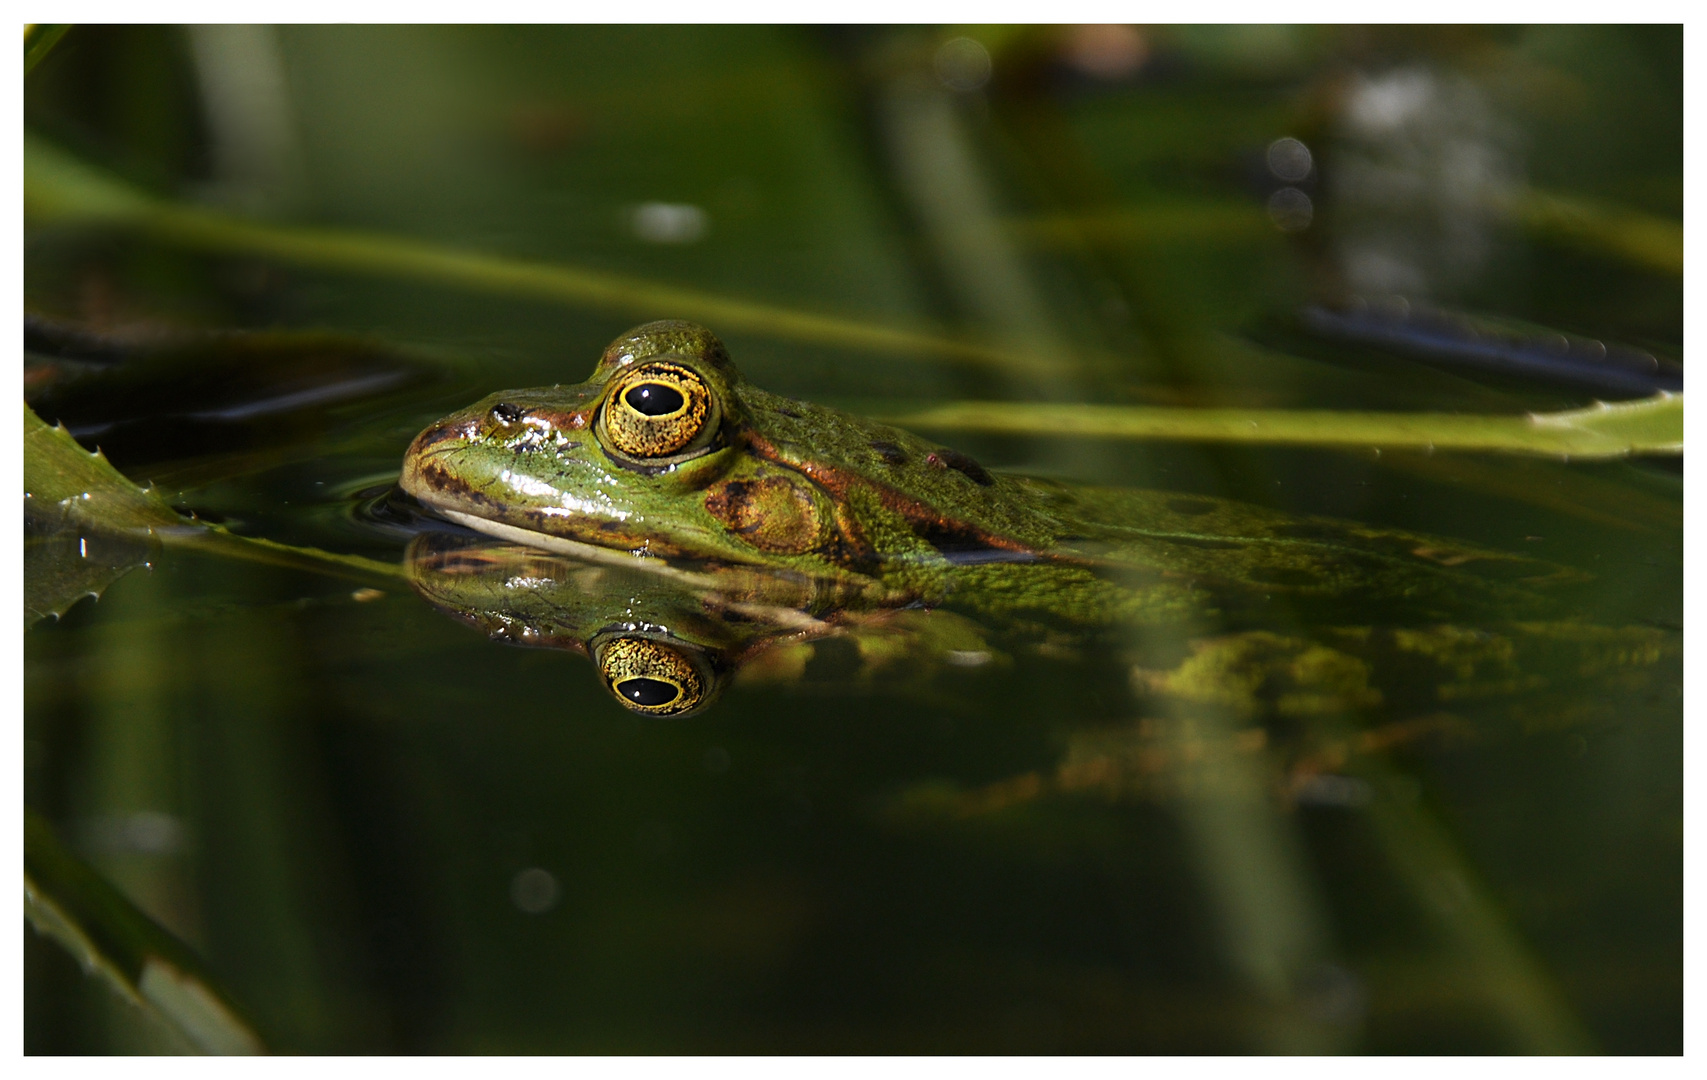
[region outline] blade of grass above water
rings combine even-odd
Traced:
[[[1589,199],[1527,189],[1511,200],[1507,211],[1535,235],[1597,254],[1613,256],[1649,270],[1681,276],[1684,268],[1683,222]]]
[[[991,434],[1091,438],[1176,440],[1405,449],[1491,451],[1589,459],[1622,457],[1637,453],[1682,454],[1683,442],[1683,395],[1664,393],[1648,399],[1558,412],[1515,416],[1310,410],[1206,409],[1080,404],[960,402],[880,419],[906,428]]]
[[[782,307],[580,267],[528,261],[453,249],[427,242],[372,233],[260,223],[198,207],[159,200],[41,140],[26,135],[25,202],[27,216],[41,223],[115,226],[139,229],[164,241],[198,249],[267,257],[317,267],[418,280],[623,312],[637,319],[688,318],[729,330],[743,330],[822,345],[870,349],[890,353],[934,355],[946,360],[1045,375],[1056,367],[1050,360],[908,329]]]

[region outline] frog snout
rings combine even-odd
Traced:
[[[455,484],[455,476],[445,468],[442,452],[464,446],[479,436],[478,420],[474,418],[451,418],[429,427],[416,436],[404,456],[399,483],[403,490],[416,498],[430,501],[435,494]]]
[[[443,421],[424,430],[416,436],[408,450],[406,456],[411,458],[426,453],[434,447],[449,441],[467,441],[478,436],[479,432],[476,419],[453,421]]]

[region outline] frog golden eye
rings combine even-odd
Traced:
[[[601,412],[602,435],[608,448],[625,457],[647,461],[672,458],[690,451],[715,429],[718,417],[715,397],[698,375],[686,367],[668,363],[649,363],[616,378]]]
[[[594,650],[601,677],[608,688],[624,706],[636,712],[658,716],[680,716],[688,714],[707,702],[712,684],[709,670],[702,663],[696,663],[685,650],[648,637],[616,637],[599,644]]]

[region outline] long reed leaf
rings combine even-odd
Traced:
[[[1683,395],[1664,393],[1646,399],[1550,413],[1515,415],[1482,415],[1314,410],[1206,409],[1083,404],[960,402],[882,418],[889,423],[923,430],[1051,437],[1170,440],[1423,450],[1491,451],[1583,459],[1615,458],[1636,454],[1681,454],[1683,445]]]

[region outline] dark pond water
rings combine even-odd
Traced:
[[[1570,568],[1544,616],[1511,599],[1419,621],[1399,592],[1335,596],[1335,626],[1306,604],[1254,618],[1100,627],[918,608],[769,652],[697,714],[671,719],[626,711],[582,654],[498,643],[399,577],[271,564],[176,544],[24,634],[26,801],[72,853],[188,947],[270,1048],[281,1052],[1678,1053],[1682,1050],[1681,459],[1608,460],[928,432],[996,471],[1236,500],[1288,515],[1321,515]],[[1522,414],[1681,385],[1682,118],[1680,29],[935,29],[78,27],[28,76],[25,123],[34,137],[157,196],[278,227],[341,230],[591,274],[542,288],[461,265],[428,281],[421,252],[362,265],[246,239],[29,216],[25,252],[31,402],[179,508],[243,535],[432,570],[473,542],[388,494],[417,431],[496,389],[583,380],[610,339],[650,317],[708,322],[752,384],[883,417],[955,400]],[[183,1043],[26,925],[25,1033],[29,1053],[172,1052]],[[564,586],[563,644],[603,600],[680,614],[700,593],[542,561]],[[1381,668],[1430,633],[1432,667]],[[1621,356],[1645,370],[1634,391],[1603,384]],[[720,644],[760,630],[715,619],[697,631]],[[1349,692],[1327,675],[1350,664],[1378,689]]]

